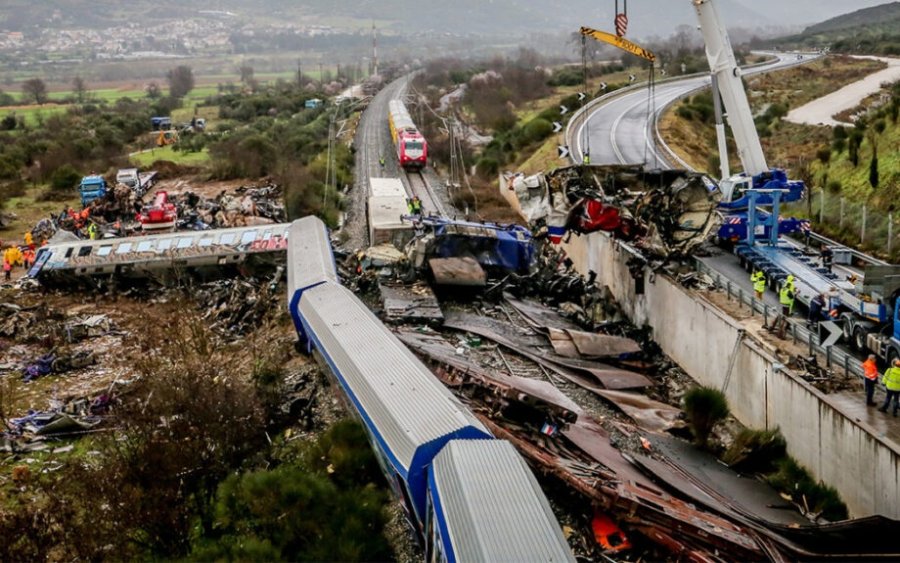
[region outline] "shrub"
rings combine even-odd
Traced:
[[[832,150],[838,154],[842,153],[845,149],[847,145],[846,138],[835,138],[832,143]]]
[[[775,470],[778,462],[786,455],[786,443],[778,428],[771,430],[759,430],[745,429],[740,432],[721,459],[731,467],[739,471],[750,473],[767,473]]]
[[[554,73],[548,81],[548,84],[552,86],[576,86],[583,83],[583,74],[580,67],[568,66],[554,72]]]
[[[553,126],[549,121],[539,118],[535,118],[527,123],[523,129],[523,138],[528,143],[536,143],[541,141],[552,134]]]
[[[800,465],[791,457],[786,457],[778,463],[778,471],[766,479],[776,489],[790,496],[795,503],[829,521],[845,520],[849,515],[846,507],[835,489],[820,482],[816,482],[805,468]]]
[[[823,164],[827,164],[830,160],[831,156],[831,150],[828,148],[822,148],[816,151],[816,156]]]
[[[69,164],[64,164],[53,173],[51,177],[51,188],[56,191],[69,191],[74,189],[79,183],[81,179],[81,175]]]
[[[706,447],[708,443],[708,438],[716,424],[729,415],[727,400],[722,392],[716,389],[702,386],[693,388],[684,395],[684,405],[689,425],[698,445]]]
[[[376,487],[375,483],[383,483],[377,462],[368,444],[364,430],[358,423],[346,420],[337,423],[315,442],[302,450],[299,459],[270,470],[259,470],[230,477],[219,487],[214,508],[214,531],[194,542],[192,560],[331,560],[350,561],[391,559],[391,551],[383,533],[386,522],[384,508],[387,498],[383,487]]]

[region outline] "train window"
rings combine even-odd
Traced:
[[[177,248],[180,249],[184,249],[189,247],[192,245],[193,239],[188,237],[182,237],[184,238],[179,238],[177,242]]]
[[[98,249],[97,254],[99,256],[107,256],[111,253],[112,249],[112,245],[103,245]]]
[[[213,241],[213,237],[204,237],[199,241],[198,246],[203,247],[208,247],[212,245]]]
[[[88,256],[91,254],[92,248],[91,246],[84,246],[79,249],[78,256],[81,257]]]
[[[161,251],[165,251],[171,248],[172,244],[172,239],[163,239],[158,242],[157,245],[157,250]]]
[[[235,233],[226,233],[221,235],[219,242],[221,244],[228,245],[233,244],[236,238]]]
[[[129,242],[123,242],[118,245],[115,252],[117,254],[124,254],[130,252],[132,248],[133,244]]]
[[[423,144],[422,142],[414,141],[407,141],[405,144],[405,148],[408,150],[422,150],[423,148]]]
[[[272,235],[272,231],[270,230],[265,230],[261,239],[266,241],[270,240],[270,239]]]
[[[68,247],[65,254],[65,258],[69,258],[71,257],[74,250],[74,247]]]
[[[138,243],[136,250],[138,252],[146,252],[151,250],[153,246],[153,241],[142,241]]]
[[[255,241],[256,237],[257,231],[253,230],[255,231],[250,231],[244,232],[241,238],[241,244],[249,244]]]

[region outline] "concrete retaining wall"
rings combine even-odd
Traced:
[[[780,428],[787,442],[790,454],[818,478],[837,489],[854,517],[878,514],[900,519],[900,455],[895,444],[874,435],[874,430],[847,417],[828,401],[828,397],[777,363],[776,358],[761,344],[748,335],[740,343],[732,372],[725,390],[732,412],[745,425],[755,428]],[[652,326],[654,338],[666,353],[699,383],[722,389],[740,329],[737,323],[714,305],[668,278],[644,271],[644,294],[635,295],[635,283],[627,266],[629,253],[604,233],[572,238],[565,248],[578,270],[585,274],[590,270],[597,272],[598,285],[607,285],[635,324]]]

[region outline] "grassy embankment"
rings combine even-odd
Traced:
[[[788,111],[840,88],[884,67],[884,63],[839,56],[832,56],[806,65],[747,79],[748,95],[765,154],[770,165],[788,168],[795,171],[800,162],[809,162],[815,159],[817,150],[829,142],[831,133],[828,128],[793,124],[780,120]],[[718,155],[711,99],[708,91],[691,97],[674,105],[661,119],[660,130],[662,137],[673,151],[693,168],[718,176]],[[729,154],[732,171],[740,171],[740,166],[732,140],[729,136]]]

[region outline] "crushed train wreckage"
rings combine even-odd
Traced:
[[[653,256],[668,257],[688,254],[715,233],[721,221],[721,216],[717,209],[720,195],[712,181],[702,174],[678,170],[646,170],[642,166],[582,165],[556,169],[550,172],[529,176],[507,173],[500,176],[500,192],[527,222],[535,228],[544,228],[550,239],[557,243],[570,232],[584,234],[599,231],[610,232]]]

